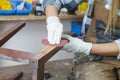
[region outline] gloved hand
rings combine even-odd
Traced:
[[[92,43],[85,42],[80,39],[72,37],[68,35],[62,35],[62,38],[64,38],[70,41],[62,48],[65,50],[69,52],[76,53],[85,53],[87,55],[91,54],[90,53],[90,51],[92,47]]]
[[[48,36],[48,40],[50,44],[59,44],[61,39],[61,37],[63,30],[63,23],[62,25],[58,17],[54,16],[49,16],[51,17],[48,17],[46,21],[47,23]]]

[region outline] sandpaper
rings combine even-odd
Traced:
[[[50,44],[47,39],[42,39],[42,41],[41,41],[44,45],[55,46],[63,46],[68,43],[68,40],[64,39],[61,40],[60,44]]]

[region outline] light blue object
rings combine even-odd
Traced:
[[[71,32],[79,36],[81,33],[82,25],[82,21],[72,21],[71,24]]]

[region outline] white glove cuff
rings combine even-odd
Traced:
[[[56,16],[49,16],[48,18],[47,16],[46,23],[48,24],[54,22],[60,22],[60,19]]]
[[[85,54],[88,55],[90,54],[90,51],[92,47],[92,43],[85,43],[86,47]]]
[[[117,56],[117,59],[120,60],[120,39],[113,41],[117,43],[119,48],[119,52]]]

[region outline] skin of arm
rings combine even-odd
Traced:
[[[51,5],[47,6],[46,5],[45,12],[47,17],[52,16],[58,16],[58,10],[55,6]]]
[[[117,56],[119,52],[119,48],[117,43],[115,42],[111,43],[107,43],[99,44],[93,44],[92,47],[91,52],[90,50],[91,54],[97,54],[107,56]]]

